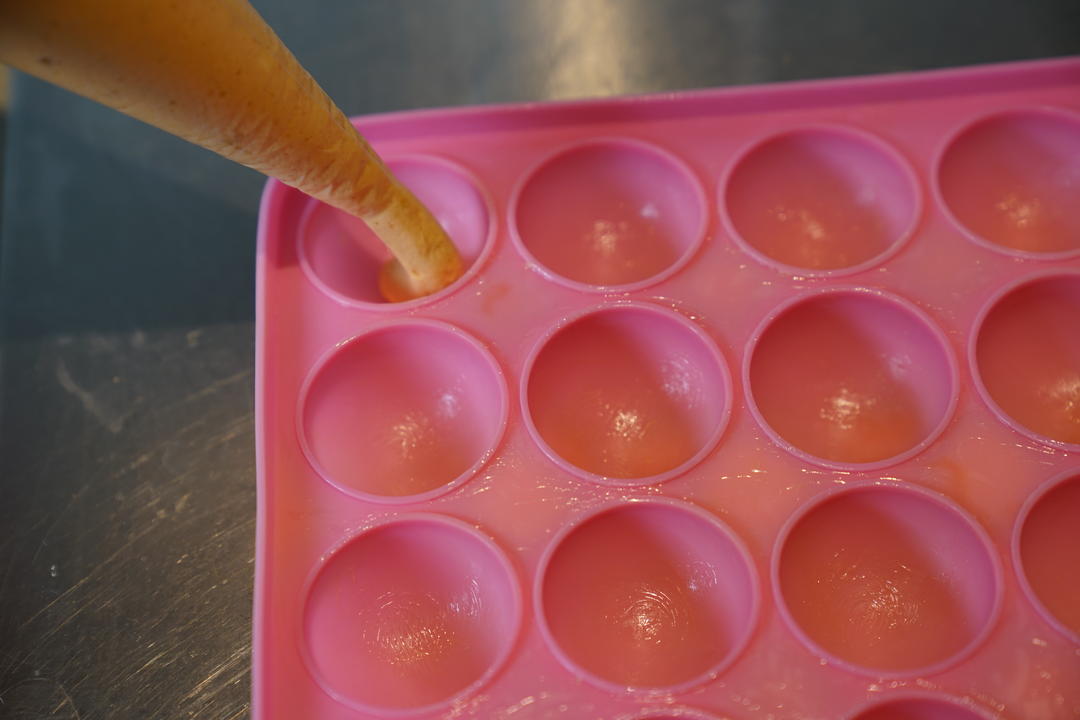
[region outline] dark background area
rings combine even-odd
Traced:
[[[102,107],[27,77],[13,76],[4,152],[0,315],[0,718],[190,718],[225,720],[248,716],[255,501],[253,423],[254,247],[261,176]],[[919,1],[641,0],[256,0],[255,5],[348,115],[422,107],[596,96],[932,68],[1080,53],[1080,3],[1076,0],[955,2]]]

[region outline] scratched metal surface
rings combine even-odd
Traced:
[[[2,211],[0,437],[0,718],[192,718],[226,720],[247,716],[255,503],[252,406],[254,233],[260,177],[59,90],[19,76],[15,82],[8,123]],[[351,114],[416,107],[585,96],[900,70],[1079,53],[1080,5],[1073,0],[1045,0],[1041,3],[829,0],[825,2],[645,0],[418,1],[264,0],[255,3],[329,92]]]

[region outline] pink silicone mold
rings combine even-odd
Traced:
[[[252,720],[720,720],[842,718],[849,720],[1067,720],[1080,706],[1080,536],[1080,203],[1080,58],[933,73],[550,104],[412,112],[359,119],[356,124],[397,174],[433,211],[461,249],[468,271],[446,291],[404,304],[381,303],[374,279],[387,254],[359,222],[273,181],[264,195],[259,227],[255,417],[259,497],[253,641]]]

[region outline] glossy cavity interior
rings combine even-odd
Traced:
[[[937,335],[916,314],[896,302],[867,293],[846,292],[815,295],[787,309],[765,327],[754,350],[749,367],[749,388],[761,417],[778,436],[797,449],[825,461],[839,463],[870,463],[888,460],[920,446],[939,428],[950,408],[953,386],[949,357]]]
[[[378,291],[378,269],[391,258],[389,250],[361,220],[320,202],[311,211],[301,233],[301,252],[311,271],[328,289],[352,301],[379,304],[386,302]],[[392,172],[434,215],[455,244],[467,269],[476,262],[488,240],[490,219],[487,206],[480,192],[467,177],[448,165],[420,159],[407,159],[387,163]]]
[[[802,633],[831,657],[873,672],[914,673],[950,660],[968,648],[992,619],[998,590],[992,559],[977,532],[957,511],[923,494],[888,486],[873,486],[837,494],[812,508],[795,523],[779,550],[777,569],[779,598]]]
[[[401,710],[421,708],[445,702],[484,678],[505,654],[514,638],[517,621],[514,582],[494,548],[464,528],[424,518],[395,521],[358,536],[333,555],[317,576],[308,596],[304,619],[304,639],[313,668],[330,691],[351,703],[379,710]]]
[[[536,431],[556,455],[580,471],[615,480],[635,481],[654,477],[681,467],[714,441],[725,418],[729,399],[725,373],[713,348],[673,313],[638,307],[623,307],[602,310],[582,317],[558,331],[537,353],[526,387],[528,407]]]
[[[543,618],[557,646],[573,664],[601,680],[619,687],[664,688],[694,681],[710,673],[741,647],[750,629],[754,613],[753,576],[735,542],[712,521],[685,508],[664,504],[645,503],[619,506],[586,520],[566,536],[554,550],[542,579]]]
[[[939,165],[938,180],[942,199],[955,218],[972,235],[1001,248],[1037,253],[1057,253],[1080,250],[1080,120],[1060,114],[1038,111],[1017,111],[994,116],[977,123],[963,132],[946,148]]]
[[[754,147],[740,160],[729,177],[724,200],[731,224],[744,241],[767,258],[787,266],[808,270],[837,270],[859,266],[876,258],[904,239],[915,221],[918,205],[916,191],[900,160],[875,143],[850,132],[828,129],[807,129],[782,134]]]
[[[879,703],[855,715],[851,720],[987,720],[987,716],[951,701],[927,698],[906,698]]]
[[[307,390],[303,408],[302,428],[310,456],[329,481],[349,490],[388,498],[417,495],[441,488],[468,473],[492,451],[502,429],[505,398],[502,382],[489,357],[468,339],[444,326],[408,323],[384,327],[340,346],[318,370]]]
[[[1080,573],[1075,570],[1080,567],[1080,470],[1044,493],[1030,509],[1020,530],[1018,547],[1021,570],[1043,612],[1047,614],[1050,620],[1066,631],[1076,643],[1080,643]]]
[[[976,338],[975,361],[985,392],[1009,418],[1028,430],[1051,440],[1080,445],[1080,274],[1045,277],[1022,285],[1000,298],[987,313]]]
[[[620,286],[644,281],[667,270],[700,243],[705,210],[695,181],[678,163],[662,152],[637,143],[612,141],[592,143],[564,151],[540,166],[524,183],[515,206],[516,230],[523,245],[538,262],[553,273],[571,281],[598,286]]]

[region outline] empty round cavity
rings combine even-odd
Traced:
[[[916,178],[908,163],[893,149],[873,136],[848,128],[814,127],[788,131],[754,144],[735,161],[724,184],[722,204],[729,229],[742,248],[766,263],[794,273],[840,274],[859,271],[880,262],[897,250],[913,232],[922,208]]]
[[[415,320],[377,327],[334,348],[316,365],[300,393],[299,432],[302,448],[314,468],[329,482],[354,496],[381,502],[402,502],[429,499],[463,483],[488,460],[504,431],[508,409],[505,380],[493,357],[476,340],[450,325],[432,321]]]
[[[1040,441],[1080,452],[1080,272],[1051,272],[1026,278],[1005,288],[989,302],[976,321],[970,353],[973,375],[980,393],[999,417],[1020,432]]]
[[[897,697],[881,701],[876,701],[850,717],[850,720],[995,720],[996,716],[970,702],[938,694],[920,693]]]
[[[882,676],[933,674],[960,659],[984,641],[998,613],[1001,595],[1000,570],[987,535],[968,514],[943,497],[911,486],[888,483],[854,485],[811,501],[791,518],[779,536],[773,562],[774,588],[780,612],[798,637],[813,651],[851,670]]]
[[[746,355],[744,374],[751,411],[774,441],[804,459],[824,465],[849,469],[875,468],[902,461],[923,449],[942,432],[956,404],[956,364],[946,339],[925,314],[907,301],[879,292],[857,289],[842,289],[811,293],[781,306],[757,330]]]
[[[512,201],[512,228],[521,251],[556,281],[584,290],[634,289],[664,279],[686,263],[702,242],[707,219],[704,192],[690,169],[673,155],[652,145],[625,139],[596,140],[564,149],[544,161],[525,178]]]
[[[681,691],[717,676],[743,650],[753,632],[759,605],[758,585],[752,562],[741,541],[720,521],[698,507],[665,499],[623,503],[596,512],[564,530],[542,556],[535,589],[537,613],[542,632],[560,661],[573,672],[596,685],[615,692],[641,690]]]
[[[670,479],[700,461],[717,443],[729,416],[732,386],[726,364],[712,340],[692,322],[675,312],[650,305],[634,303],[599,308],[566,321],[535,348],[526,363],[522,391],[525,417],[530,433],[549,457],[570,472],[597,482],[630,485],[650,484]]]
[[[403,303],[389,303],[380,294],[378,286],[379,269],[392,257],[388,249],[360,219],[323,203],[312,201],[301,223],[299,253],[301,265],[312,283],[341,302],[360,305],[373,310],[398,310],[429,302],[452,292],[474,275],[490,251],[494,227],[490,200],[470,173],[453,163],[439,158],[416,156],[391,160],[386,164],[399,180],[429,209],[449,235],[460,254],[465,268],[464,276],[443,290],[428,296]]]
[[[302,649],[310,671],[327,693],[352,708],[375,714],[423,714],[445,706],[479,688],[498,670],[509,654],[519,630],[522,610],[521,592],[508,560],[489,538],[463,522],[437,515],[408,515],[360,533],[335,550],[317,570],[308,587],[304,609]]]
[[[1029,109],[998,113],[978,120],[956,134],[941,153],[936,174],[939,198],[945,209],[968,236],[986,247],[1031,257],[1062,258],[1080,254],[1080,140],[1080,118],[1070,113],[1047,109]]]
[[[1074,571],[1080,564],[1080,469],[1074,468],[1048,482],[1031,496],[1019,515],[1013,541],[1014,560],[1024,591],[1045,619],[1074,643],[1080,646],[1080,576]]]

